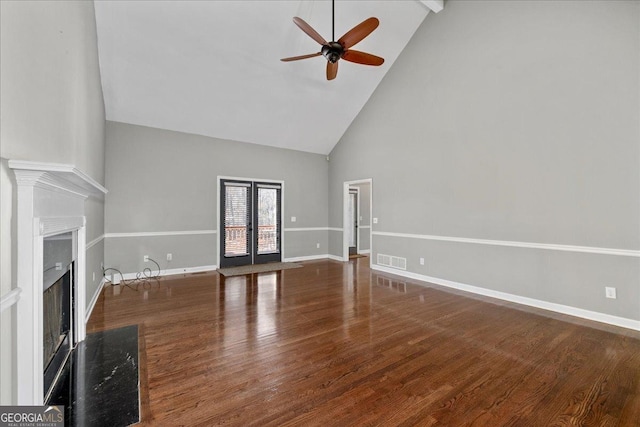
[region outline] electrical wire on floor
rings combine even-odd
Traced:
[[[154,263],[157,267],[157,272],[154,273],[152,269],[148,267],[144,268],[142,272],[137,272],[135,279],[126,280],[122,272],[116,268],[110,267],[103,269],[103,276],[107,282],[109,282],[112,286],[119,285],[123,285],[133,290],[138,291],[141,284],[143,289],[150,289],[154,283],[159,286],[159,278],[161,274],[161,269],[158,263],[150,257],[148,260]],[[117,284],[113,282],[113,273],[110,280],[107,274],[110,270],[120,275],[120,280]]]

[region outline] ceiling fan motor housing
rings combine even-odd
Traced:
[[[329,62],[334,63],[340,59],[344,53],[345,49],[340,43],[332,41],[322,46],[321,53]]]

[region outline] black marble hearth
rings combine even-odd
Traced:
[[[47,404],[52,405],[64,405],[66,425],[71,426],[111,427],[126,426],[139,422],[138,326],[134,325],[121,328],[88,334],[83,342],[79,343],[69,358]]]

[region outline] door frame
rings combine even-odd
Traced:
[[[356,254],[358,254],[360,249],[360,187],[353,187],[349,186],[349,193],[356,193],[356,203],[355,210],[356,222],[355,231],[356,235],[355,238],[356,242],[355,248],[356,246]]]
[[[221,234],[225,231],[220,229],[220,223],[221,181],[226,180],[249,181],[255,183],[270,183],[279,184],[281,187],[281,201],[280,212],[281,234],[280,246],[281,261],[285,261],[285,237],[284,222],[285,200],[285,184],[283,180],[264,178],[255,178],[232,176],[217,175],[216,205],[216,223],[215,227],[216,231],[216,267],[220,268],[221,252]]]
[[[373,180],[369,177],[368,179],[364,179],[349,181],[345,181],[343,185],[343,242],[342,261],[348,262],[349,258],[349,244],[347,232],[347,228],[350,221],[348,209],[349,187],[354,185],[363,184],[370,184],[369,210],[371,217],[371,225],[369,229],[370,245],[369,265],[372,266],[373,252],[373,193]],[[358,201],[358,209],[359,207],[360,201]]]

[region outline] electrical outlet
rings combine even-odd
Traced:
[[[291,222],[296,222],[297,218],[294,216],[291,217]]]
[[[425,263],[425,259],[421,257],[419,260],[420,265],[424,265]]]
[[[373,218],[373,223],[376,224],[378,223],[378,218]]]
[[[172,253],[167,253],[166,257],[167,261],[172,261]]]
[[[149,257],[148,255],[144,255],[143,260],[145,263],[149,261]]]
[[[95,282],[96,278],[96,274],[94,271],[92,277],[93,282]]]
[[[56,264],[55,262],[55,270],[62,270],[62,264],[61,262],[57,262]]]
[[[317,243],[316,247],[319,248],[320,248],[320,243]]]
[[[617,298],[616,292],[616,288],[614,287],[605,287],[605,294],[606,298],[615,299]]]

